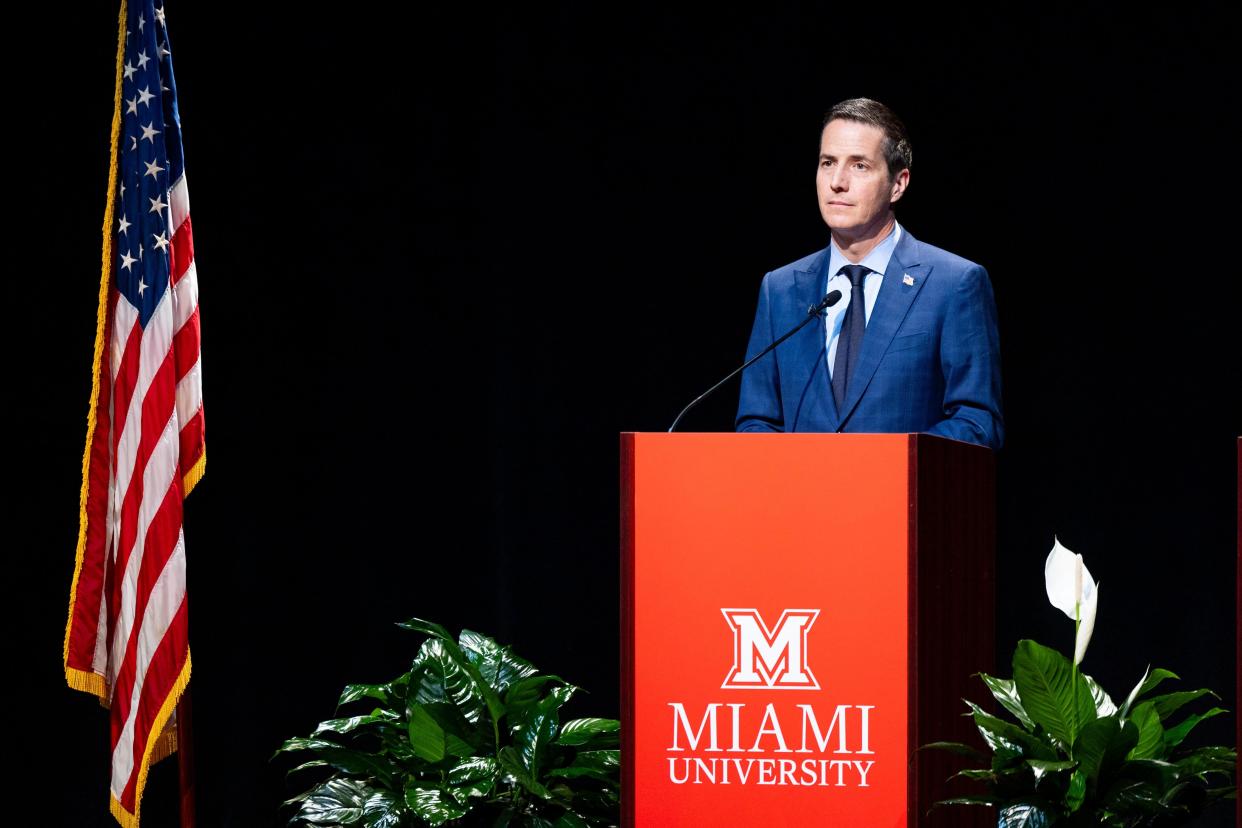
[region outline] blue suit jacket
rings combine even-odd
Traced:
[[[987,273],[982,266],[917,240],[903,227],[869,320],[843,405],[839,411],[834,401],[826,359],[826,334],[823,315],[744,372],[736,424],[737,431],[835,432],[925,432],[999,449],[1003,439],[998,338],[995,304]],[[748,359],[798,323],[826,293],[828,253],[828,248],[764,276],[748,350]]]

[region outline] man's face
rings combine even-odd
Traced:
[[[909,170],[903,170],[894,178],[890,178],[882,150],[883,132],[879,127],[848,120],[836,119],[827,124],[822,134],[817,180],[817,192],[822,218],[835,234],[847,240],[867,238],[883,227],[888,220],[891,207],[902,195],[908,182]]]

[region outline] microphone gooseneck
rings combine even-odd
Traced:
[[[696,405],[738,374],[742,372],[796,333],[817,316],[840,301],[842,295],[839,290],[834,290],[827,293],[819,303],[809,306],[806,317],[796,326],[774,341],[762,351],[747,361],[695,399],[681,411],[668,430],[669,433],[673,432],[684,416]]]

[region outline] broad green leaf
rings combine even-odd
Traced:
[[[980,677],[988,687],[997,701],[1007,710],[1029,731],[1033,731],[1035,726],[1026,712],[1019,697],[1013,680],[997,678],[984,673],[978,673]]]
[[[1179,679],[1180,677],[1170,671],[1159,668],[1151,671],[1150,666],[1138,683],[1133,689],[1120,709],[1121,717],[1126,719],[1134,702],[1140,697],[1149,692],[1166,679],[1170,678]]]
[[[547,786],[554,799],[567,803],[574,799],[574,792],[567,782],[563,780],[547,780]]]
[[[565,683],[560,678],[550,675],[532,675],[519,680],[511,685],[505,695],[504,700],[507,715],[512,716],[524,708],[538,701],[542,695],[542,687],[549,682]]]
[[[412,703],[408,705],[409,721],[408,731],[410,744],[415,754],[427,762],[436,763],[445,758],[445,733],[433,716],[417,703]]]
[[[363,825],[367,828],[398,828],[407,822],[408,812],[400,795],[393,791],[381,790],[371,794],[364,804],[363,811]]]
[[[451,795],[437,788],[407,787],[405,791],[406,806],[421,819],[432,826],[440,826],[451,820],[462,818],[470,809],[456,801]]]
[[[338,701],[338,707],[364,698],[372,698],[391,705],[392,690],[389,684],[350,684],[344,688]]]
[[[1025,710],[1032,721],[1041,726],[1055,738],[1068,746],[1074,742],[1082,726],[1096,718],[1095,706],[1089,686],[1063,655],[1034,641],[1024,640],[1019,642],[1013,658],[1014,681]]]
[[[452,637],[446,628],[436,623],[417,618],[411,618],[404,622],[399,622],[396,626],[406,629],[422,632],[437,638],[452,642]]]
[[[492,735],[491,730],[486,721],[469,721],[459,707],[447,702],[430,702],[423,705],[424,710],[431,716],[444,731],[446,753],[460,757],[468,757],[483,752],[492,752]]]
[[[1164,746],[1168,751],[1179,745],[1193,728],[1201,721],[1228,712],[1221,708],[1213,708],[1203,713],[1191,715],[1175,726],[1163,733]]]
[[[317,825],[350,825],[357,824],[362,820],[364,805],[371,791],[367,786],[355,779],[330,779],[318,786],[304,798],[295,818]]]
[[[513,777],[516,782],[531,793],[543,799],[551,799],[551,793],[533,777],[524,762],[521,754],[513,746],[505,746],[498,752],[497,757],[502,768],[506,773]]]
[[[992,750],[1009,749],[1019,752],[1026,758],[1053,760],[1058,759],[1055,749],[1019,726],[992,716],[973,703],[966,701],[973,711],[973,717],[978,730]]]
[[[386,786],[391,786],[393,779],[393,769],[389,763],[371,753],[344,747],[325,739],[288,739],[278,752],[286,752],[296,750],[310,750],[324,761],[343,772],[361,776],[374,776]]]
[[[444,652],[468,677],[474,686],[474,690],[482,699],[491,718],[494,732],[498,741],[498,724],[504,713],[504,708],[496,691],[481,675],[476,667],[469,660],[458,645],[453,640],[445,640],[440,642]]]
[[[620,751],[616,750],[580,751],[569,766],[550,770],[547,775],[553,777],[572,778],[584,776],[619,785],[620,761]]]
[[[589,824],[579,816],[570,811],[565,811],[553,824],[553,828],[589,828]]]
[[[997,775],[994,771],[986,769],[963,769],[954,774],[949,779],[960,778],[964,778],[974,780],[990,781],[996,779]]]
[[[994,749],[991,764],[992,771],[1003,772],[1020,769],[1024,772],[1028,769],[1025,764],[1026,753],[1021,747],[1011,747],[999,746]],[[1056,758],[1057,752],[1049,746],[1046,758]]]
[[[554,689],[545,697],[524,711],[512,727],[514,742],[520,751],[526,768],[534,779],[539,779],[543,770],[544,760],[548,745],[555,739],[559,728],[559,709],[574,693],[576,688],[566,685]]]
[[[1141,802],[1154,802],[1154,786],[1145,780],[1126,777],[1122,777],[1117,779],[1112,783],[1096,798],[1097,808],[1110,813],[1124,812],[1128,809],[1142,808]],[[1129,766],[1133,763],[1127,763],[1126,770],[1134,770]]]
[[[290,776],[302,770],[329,766],[328,763],[323,760],[311,760],[298,765],[287,772],[286,777]]]
[[[499,772],[499,765],[495,759],[488,757],[475,757],[460,762],[449,771],[448,778],[451,793],[459,802],[466,804],[470,798],[486,796],[492,792]]]
[[[334,733],[343,734],[348,733],[362,726],[396,721],[400,718],[394,712],[378,709],[370,715],[327,720],[320,723],[311,736],[317,736],[324,733]]]
[[[611,734],[619,739],[620,721],[613,719],[591,718],[584,718],[570,721],[561,726],[560,734],[556,740],[557,744],[570,746],[577,745],[583,745],[604,734]]]
[[[520,824],[525,828],[553,828],[553,823],[548,820],[536,815],[526,815]]]
[[[1129,730],[1124,732],[1121,724],[1117,718],[1111,716],[1100,718],[1086,724],[1082,730],[1073,748],[1073,756],[1079,763],[1080,768],[1091,782],[1099,778],[1106,756],[1124,757],[1137,741],[1138,733],[1137,727],[1131,726]]]
[[[1065,802],[1068,808],[1071,813],[1076,812],[1082,805],[1086,795],[1087,781],[1086,777],[1081,770],[1076,770],[1071,774],[1069,784],[1065,798]]]
[[[458,640],[458,644],[467,657],[477,668],[480,674],[498,694],[506,692],[515,681],[534,675],[538,672],[533,665],[516,655],[507,647],[500,646],[491,638],[469,630],[463,630]]]
[[[1137,697],[1141,697],[1152,690],[1166,679],[1170,678],[1180,680],[1180,676],[1170,671],[1160,668],[1150,670],[1145,680],[1141,684]]]
[[[1177,760],[1176,764],[1183,773],[1198,774],[1209,772],[1217,772],[1232,773],[1237,763],[1237,753],[1232,747],[1212,746],[1197,749]]]
[[[1143,702],[1133,709],[1130,719],[1139,729],[1139,735],[1138,742],[1127,755],[1127,759],[1149,759],[1155,757],[1160,751],[1163,745],[1164,732],[1160,719],[1151,702]]]
[[[1107,693],[1091,676],[1083,674],[1082,677],[1087,684],[1091,691],[1097,717],[1110,716],[1117,712],[1117,707],[1111,698]]]
[[[420,668],[416,673],[417,685],[411,688],[410,701],[422,704],[447,703],[456,707],[469,722],[478,722],[483,716],[486,709],[486,703],[472,678],[450,654],[443,639],[428,638],[419,650]]]
[[[969,758],[976,761],[983,761],[987,758],[982,752],[971,746],[962,743],[950,742],[933,742],[922,746],[918,750],[934,749],[937,750],[942,750]]]
[[[414,751],[410,742],[408,723],[399,727],[385,728],[379,732],[382,748],[382,752],[398,762],[417,765],[423,762]]]
[[[1071,770],[1077,767],[1078,762],[1070,760],[1051,760],[1027,759],[1026,763],[1034,772],[1035,777],[1037,781],[1043,778],[1044,775],[1050,772],[1057,772]]]
[[[1202,688],[1197,690],[1176,692],[1153,697],[1148,700],[1154,707],[1162,722],[1167,721],[1170,716],[1187,703],[1207,695],[1219,699],[1219,696],[1209,689]]]

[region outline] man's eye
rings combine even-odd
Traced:
[[[855,169],[862,170],[867,169],[867,165],[863,162],[858,162],[854,165]]]

